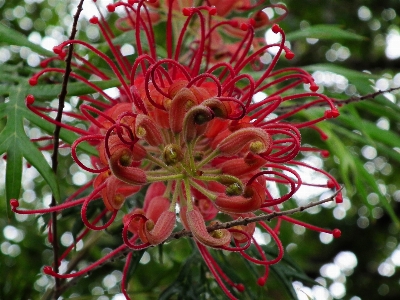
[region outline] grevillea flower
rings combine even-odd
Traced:
[[[103,230],[115,222],[117,214],[122,214],[124,244],[87,268],[70,274],[56,274],[51,267],[45,267],[45,273],[60,278],[68,278],[80,276],[128,248],[136,250],[163,243],[170,237],[178,223],[190,231],[205,262],[228,298],[235,299],[234,293],[243,291],[245,286],[233,282],[220,268],[209,249],[222,249],[238,253],[251,262],[264,266],[265,271],[258,280],[259,285],[265,285],[270,265],[278,262],[283,256],[283,246],[278,236],[282,220],[337,237],[341,231],[324,229],[286,216],[279,216],[276,226],[272,227],[263,220],[209,232],[207,226],[217,224],[221,215],[228,215],[233,220],[250,219],[262,213],[280,212],[282,203],[290,200],[302,185],[339,190],[338,182],[328,173],[296,159],[300,153],[311,152],[325,156],[328,152],[301,144],[301,131],[315,130],[327,138],[316,126],[319,122],[339,115],[331,99],[317,92],[318,88],[310,74],[298,67],[276,68],[280,59],[292,59],[294,55],[285,43],[285,32],[275,23],[271,30],[282,38],[279,43],[269,44],[255,36],[255,21],[233,22],[225,18],[232,9],[244,10],[254,7],[245,1],[228,1],[232,6],[225,6],[225,2],[209,1],[215,6],[180,7],[173,1],[162,2],[137,0],[110,4],[107,8],[111,13],[117,10],[127,14],[117,22],[119,28],[133,31],[136,54],[133,62],[122,55],[106,20],[102,17],[93,17],[90,22],[98,26],[108,46],[106,53],[81,40],[68,40],[53,48],[61,61],[66,55],[65,48],[70,45],[80,45],[99,57],[108,66],[110,71],[98,67],[82,56],[75,54],[71,77],[88,85],[101,96],[84,95],[78,111],[67,114],[76,121],[57,123],[48,116],[49,109],[37,106],[32,96],[27,96],[27,106],[38,115],[80,136],[71,146],[72,157],[81,168],[96,175],[95,179],[58,206],[32,211],[20,209],[15,199],[10,202],[15,212],[28,214],[58,211],[75,206],[81,206],[81,217],[87,228],[76,240],[83,238],[89,230]],[[230,55],[219,59],[211,59],[215,49],[214,39],[220,42],[223,38],[214,34],[221,28],[240,33],[241,41],[232,42]],[[279,248],[277,257],[269,259],[253,236],[256,226],[268,233]],[[90,76],[103,80],[118,79],[120,95],[116,98],[111,97],[94,81],[88,81]],[[82,142],[87,142],[96,148],[98,155],[92,157],[90,167],[79,160],[77,152]],[[303,182],[298,168],[307,168],[326,177],[326,184]],[[143,189],[147,192],[142,206],[127,210],[126,198]],[[155,45],[160,38],[154,29],[157,22],[165,22],[167,33],[165,39],[165,56]],[[315,119],[304,120],[297,114],[314,106],[326,106],[326,111]],[[43,74],[51,72],[64,73],[63,69],[46,66],[57,59],[50,59],[43,64],[44,69],[31,78],[30,83],[35,85]],[[105,209],[92,220],[88,220],[87,209],[97,199],[102,199]],[[263,65],[259,58],[271,48],[277,51],[269,64]],[[256,63],[264,67],[255,78],[252,66]],[[255,258],[246,251],[253,244],[259,255]],[[265,92],[265,97],[256,103],[253,96],[259,92]],[[83,190],[93,188],[88,196],[75,199]],[[286,192],[277,196],[272,190],[276,186]],[[87,123],[87,129],[75,126],[76,122]],[[336,203],[342,202],[341,192],[337,192]],[[124,271],[124,279],[131,257],[130,252]],[[97,224],[106,216],[110,219],[101,225]],[[297,92],[305,85],[305,92]],[[60,259],[70,253],[71,247]],[[124,295],[129,297],[123,284]]]

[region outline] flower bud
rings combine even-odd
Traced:
[[[166,198],[162,196],[157,196],[147,202],[149,203],[148,204],[145,208],[145,213],[146,217],[154,222],[157,222],[163,212],[168,210],[171,204],[169,200]]]
[[[211,98],[204,101],[201,104],[210,108],[216,117],[220,118],[225,119],[227,118],[231,111],[231,110],[230,106],[223,104],[225,103],[215,98]]]
[[[149,116],[141,114],[140,114],[136,117],[135,128],[135,133],[137,137],[142,138],[148,142],[151,146],[158,146],[163,143],[163,140],[159,129],[155,123]]]
[[[187,112],[183,121],[183,132],[184,140],[188,143],[195,139],[199,135],[204,131],[206,123],[212,120],[214,116],[211,110],[207,107],[202,105],[197,106],[193,107]]]
[[[253,156],[251,159],[247,158],[236,158],[227,160],[217,166],[224,174],[229,174],[235,176],[240,176],[241,178],[245,175],[260,169],[267,161],[259,156],[251,155]]]
[[[176,220],[176,216],[175,212],[172,212],[168,210],[163,212],[155,223],[151,220],[146,221],[144,230],[147,240],[150,244],[155,245],[159,244],[165,241],[171,234],[175,225]]]
[[[271,144],[271,139],[269,135],[264,130],[260,128],[249,127],[247,128],[242,128],[234,132],[229,135],[217,145],[217,149],[219,149],[222,154],[227,155],[233,155],[237,154],[241,151],[247,147],[251,152],[258,154],[264,153],[270,148]]]
[[[147,182],[145,173],[141,168],[130,167],[130,162],[132,162],[132,155],[131,151],[127,148],[120,148],[112,154],[109,160],[109,165],[113,175],[122,181],[129,184],[136,185],[141,185]]]
[[[171,130],[175,133],[181,133],[183,126],[183,121],[187,111],[189,108],[197,104],[196,98],[192,92],[187,88],[182,88],[175,96],[171,102],[171,106],[169,110],[169,121]]]
[[[204,222],[204,219],[201,213],[198,210],[194,209],[186,212],[186,217],[187,223],[195,239],[201,243],[207,246],[212,247],[220,247],[229,244],[231,239],[231,235],[229,231],[225,229],[218,230],[218,234],[214,234],[215,236],[210,235],[208,232]]]
[[[263,187],[257,182],[253,182],[252,184],[246,187],[242,196],[229,196],[225,194],[220,194],[217,198],[214,204],[221,211],[229,213],[245,213],[252,212],[260,208],[264,201],[265,197],[265,192]]]

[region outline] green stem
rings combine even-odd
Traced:
[[[215,201],[217,197],[217,195],[216,195],[205,188],[194,181],[192,180],[190,180],[190,182],[191,186],[197,190],[201,193],[208,197],[211,201]]]
[[[147,152],[146,157],[147,159],[152,162],[158,166],[167,170],[170,172],[174,172],[176,170],[174,170],[168,166],[161,160],[155,157],[148,153]]]
[[[188,207],[187,211],[191,211],[193,210],[193,206],[191,193],[189,180],[188,178],[184,178],[184,182],[185,190],[186,199],[187,207]]]
[[[196,170],[195,165],[193,154],[193,151],[194,143],[190,142],[187,148],[188,150],[188,155],[189,165],[191,173],[191,174],[195,174]]]
[[[163,181],[176,180],[185,178],[185,175],[183,174],[170,174],[172,175],[158,176],[146,176],[146,178],[149,183],[154,182]]]
[[[180,194],[181,184],[181,180],[177,180],[176,183],[175,188],[172,199],[171,204],[169,210],[174,213],[175,209],[179,194]]]
[[[199,169],[206,164],[219,155],[219,153],[218,149],[216,149],[213,151],[201,161],[197,164],[196,169],[197,167],[197,171]]]
[[[172,181],[168,181],[167,184],[166,189],[163,195],[164,198],[169,198],[169,196],[172,190]]]

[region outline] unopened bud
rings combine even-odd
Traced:
[[[206,127],[204,125],[213,119],[214,115],[212,111],[208,107],[201,105],[193,107],[189,110],[185,116],[183,123],[183,135],[186,142],[190,142],[203,133]]]
[[[124,149],[124,151],[122,151],[120,155],[119,162],[121,165],[122,166],[127,167],[131,165],[132,163],[132,157],[131,153],[128,149]]]
[[[267,132],[260,128],[249,127],[243,128],[236,131],[231,134],[219,143],[217,147],[220,151],[222,153],[226,155],[235,155],[241,151],[247,146],[251,152],[258,154],[266,152],[270,148],[271,144],[271,139]]]
[[[208,99],[202,102],[201,104],[210,108],[213,112],[215,116],[216,117],[220,118],[225,119],[227,118],[230,112],[230,107],[225,105],[224,102],[214,98],[210,99]]]
[[[141,138],[145,139],[151,146],[159,146],[163,141],[160,131],[153,119],[146,115],[140,114],[139,114],[136,119],[135,126],[135,132],[138,137]]]
[[[187,88],[183,88],[178,92],[177,92],[172,101],[169,111],[169,122],[171,130],[175,133],[179,133],[182,131],[184,118],[188,109],[193,106],[197,104],[196,98],[194,94]]]

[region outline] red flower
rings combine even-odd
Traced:
[[[307,128],[316,129],[315,125],[323,120],[336,117],[338,112],[329,98],[316,92],[318,88],[310,74],[297,67],[275,69],[282,54],[289,60],[295,56],[285,44],[285,33],[277,24],[272,25],[273,32],[281,36],[281,42],[274,44],[260,44],[260,39],[254,36],[254,26],[262,17],[261,12],[241,24],[212,17],[215,12],[224,17],[233,9],[251,8],[246,1],[230,1],[229,7],[210,0],[217,8],[207,6],[183,8],[183,14],[175,19],[177,7],[173,1],[160,6],[152,1],[129,1],[108,5],[110,13],[123,7],[128,15],[117,24],[131,27],[135,32],[137,57],[132,64],[120,52],[119,46],[114,44],[109,26],[104,19],[92,18],[91,22],[98,25],[108,44],[111,55],[107,55],[91,45],[79,40],[68,40],[53,49],[62,58],[67,45],[81,45],[100,57],[110,68],[120,83],[120,95],[116,100],[87,78],[88,73],[104,80],[111,79],[109,74],[76,54],[76,70],[71,76],[90,85],[107,102],[88,96],[81,97],[85,102],[75,116],[77,120],[86,121],[90,129],[83,130],[66,123],[57,124],[82,136],[71,145],[73,159],[84,169],[98,176],[93,180],[93,190],[89,196],[48,209],[29,211],[20,210],[16,201],[12,202],[13,210],[19,213],[40,213],[59,210],[82,204],[82,218],[87,227],[94,230],[104,229],[113,222],[119,210],[124,208],[125,199],[148,185],[144,206],[135,208],[124,216],[123,245],[88,268],[72,274],[59,275],[46,266],[45,273],[63,278],[79,276],[127,248],[141,249],[164,242],[173,232],[176,221],[175,209],[179,206],[182,225],[191,231],[205,262],[228,297],[235,298],[225,283],[243,292],[244,285],[233,283],[218,266],[207,247],[238,252],[245,258],[266,268],[258,283],[264,285],[268,274],[268,266],[277,262],[283,257],[283,247],[278,237],[280,222],[274,229],[261,220],[256,225],[269,233],[277,245],[280,254],[270,261],[253,236],[256,223],[208,232],[205,221],[217,222],[220,212],[230,215],[233,220],[255,217],[259,212],[275,212],[280,210],[278,205],[291,199],[301,187],[305,185],[339,189],[339,185],[331,175],[295,159],[300,152],[322,152],[318,149],[302,146],[300,131]],[[214,39],[223,40],[216,29],[224,27],[240,33],[241,41],[233,43],[229,55],[219,59],[210,59],[215,54]],[[105,208],[101,216],[111,214],[110,219],[105,225],[97,226],[98,218],[90,222],[85,215],[89,204],[99,197],[103,199]],[[93,157],[91,168],[80,162],[76,152],[80,142],[88,141],[98,149],[98,157]],[[256,79],[249,72],[253,63],[271,48],[279,49],[270,64],[265,66]],[[155,45],[156,38],[153,22],[166,21],[166,56],[162,57]],[[327,184],[304,183],[296,169],[300,165],[325,175]],[[324,114],[314,120],[292,121],[298,112],[322,104],[328,107]],[[333,231],[306,224],[282,215],[279,219],[301,225],[310,229],[339,236],[339,231]],[[31,96],[27,104],[34,112],[52,122],[56,123],[46,115],[47,109],[36,107]],[[47,68],[32,77],[30,84],[36,84],[40,76],[47,72],[63,72],[63,69]],[[261,258],[250,257],[245,251],[253,242]],[[276,184],[287,190],[286,194],[274,196],[270,189]],[[266,97],[257,103],[253,97],[259,92],[266,92]],[[300,93],[294,91],[305,84],[310,89]],[[341,202],[340,192],[335,201]],[[176,30],[176,24],[180,24],[182,29]]]

